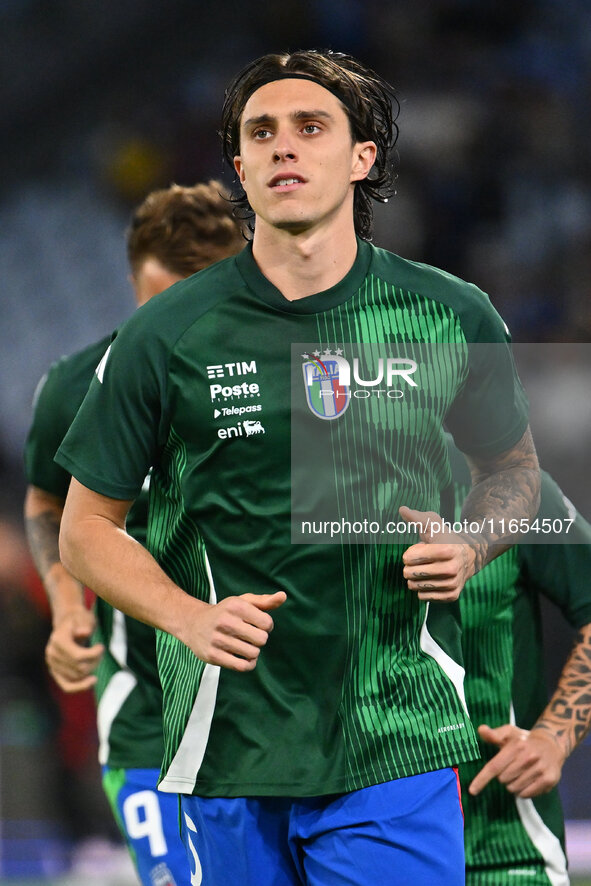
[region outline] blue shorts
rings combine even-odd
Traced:
[[[191,865],[190,886],[327,886],[464,886],[463,818],[456,771],[451,768],[399,779],[345,794],[310,798],[205,798],[181,795],[181,826]]]
[[[115,769],[103,766],[103,785],[117,822],[126,841],[143,886],[186,886],[190,876],[186,850],[181,840],[179,826],[179,795],[160,792],[156,788],[159,775],[159,769]]]

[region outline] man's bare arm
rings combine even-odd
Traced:
[[[478,729],[482,739],[498,746],[500,750],[481,770],[470,785],[469,792],[476,795],[495,777],[510,791],[520,797],[527,798],[545,793],[555,786],[560,779],[564,762],[591,729],[591,623],[579,631],[570,655],[563,669],[556,689],[547,706],[530,731],[507,724],[492,730],[486,723]]]
[[[228,597],[213,605],[192,597],[170,579],[147,550],[125,532],[125,518],[131,503],[106,497],[92,491],[73,478],[65,505],[60,534],[60,552],[63,562],[70,571],[113,606],[139,620],[168,632],[184,643],[202,660],[238,671],[254,670],[261,649],[266,643],[274,623],[268,611],[278,608],[285,600],[285,592],[259,595],[251,593]]]
[[[24,509],[25,526],[30,552],[47,594],[52,615],[52,631],[45,650],[46,662],[53,677],[61,688],[68,692],[84,691],[94,685],[96,678],[93,673],[104,651],[102,644],[87,645],[95,626],[94,615],[85,607],[83,586],[60,563],[58,540],[64,500],[30,484],[27,490]]]
[[[591,728],[591,624],[587,624],[578,632],[572,651],[562,671],[556,690],[546,708],[532,729],[542,731],[551,736],[560,747],[566,759],[587,734]]]
[[[512,521],[529,523],[536,516],[540,502],[540,470],[531,432],[529,427],[515,446],[497,456],[486,458],[467,457],[472,476],[472,488],[464,503],[462,511],[462,520],[465,524],[476,523],[484,527],[484,531],[473,537],[475,552],[474,572],[479,571],[487,563],[509,548],[514,542],[508,528]]]
[[[457,599],[466,581],[486,564],[508,548],[515,541],[506,530],[513,521],[531,521],[538,511],[540,496],[540,471],[529,427],[518,443],[510,449],[494,457],[469,460],[473,481],[473,487],[465,502],[461,519],[465,526],[478,525],[478,533],[467,531],[459,533],[445,532],[442,517],[432,512],[421,512],[402,507],[399,513],[406,522],[422,524],[421,542],[408,548],[403,555],[404,575],[410,590],[417,591],[419,599],[426,600],[451,601]]]

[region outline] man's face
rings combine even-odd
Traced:
[[[139,266],[136,272],[131,278],[131,280],[138,306],[142,305],[155,295],[182,279],[182,276],[165,268],[158,259],[150,256],[145,259]]]
[[[250,204],[258,219],[273,227],[298,233],[319,225],[343,213],[352,214],[354,182],[366,178],[375,158],[374,142],[353,143],[347,114],[338,98],[317,83],[299,79],[284,79],[265,84],[252,94],[245,105],[240,124],[240,155],[234,158],[235,167]]]

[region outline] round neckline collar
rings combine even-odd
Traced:
[[[259,268],[252,254],[252,243],[248,244],[236,258],[239,273],[250,290],[258,297],[276,309],[288,314],[309,314],[320,313],[342,304],[359,290],[367,274],[371,260],[371,247],[368,242],[357,238],[357,254],[351,269],[337,284],[326,290],[294,300],[288,300],[264,275]]]

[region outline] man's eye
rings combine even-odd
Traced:
[[[306,134],[313,134],[318,131],[319,131],[319,128],[317,124],[306,124],[303,129]]]
[[[261,129],[257,130],[252,134],[255,139],[262,139],[260,140],[267,138],[270,134],[270,130]]]

